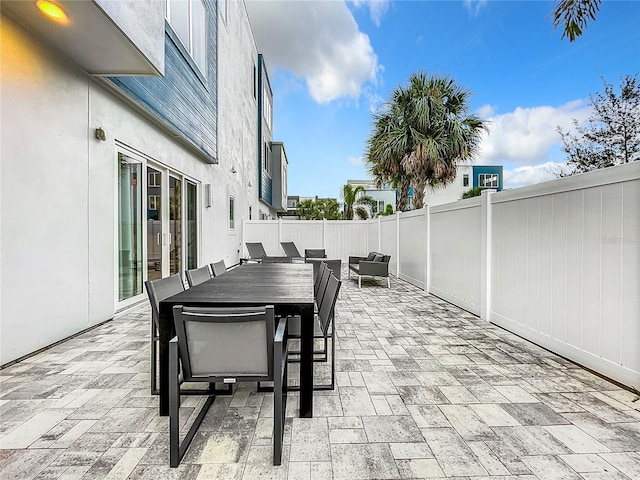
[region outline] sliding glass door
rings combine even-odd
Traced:
[[[168,168],[127,150],[118,153],[118,183],[117,240],[118,246],[117,269],[118,273],[117,290],[117,300],[121,309],[143,293],[143,280],[155,280],[198,266],[198,188],[197,183]]]
[[[118,161],[118,293],[118,300],[122,301],[142,293],[143,273],[143,255],[142,200],[142,187],[141,182],[142,164],[134,159],[123,154],[118,154]]]

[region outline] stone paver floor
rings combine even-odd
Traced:
[[[271,465],[272,393],[256,393],[254,384],[239,385],[233,396],[217,398],[179,468],[168,468],[168,419],[157,415],[157,398],[149,394],[148,306],[141,305],[119,315],[111,322],[0,371],[0,478],[5,479],[259,479],[332,479],[337,480],[451,478],[460,479],[640,479],[640,400],[637,395],[602,379],[557,356],[393,277],[391,290],[381,282],[364,282],[362,290],[345,278],[337,307],[337,390],[315,393],[313,419],[297,419],[297,395],[289,396],[283,463],[279,468]],[[184,397],[182,410],[185,420],[202,405],[202,397]],[[326,365],[317,364],[318,377],[326,376]]]

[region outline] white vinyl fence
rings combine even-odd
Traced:
[[[499,192],[485,192],[481,197],[365,221],[246,221],[244,227],[244,242],[261,241],[269,255],[282,255],[279,241],[294,241],[303,254],[305,248],[325,248],[329,258],[341,258],[345,263],[350,255],[365,255],[372,250],[391,255],[390,270],[394,275],[557,353],[626,385],[640,389],[640,162],[630,164],[518,189]]]

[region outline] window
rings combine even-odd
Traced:
[[[217,0],[218,9],[220,18],[226,23],[227,17],[227,0]]]
[[[161,185],[161,173],[157,171],[149,171],[148,174],[148,186],[151,187],[160,187]]]
[[[263,148],[262,167],[265,172],[271,175],[272,166],[271,151],[270,146],[269,148],[269,143],[265,141],[263,144]]]
[[[235,230],[235,199],[232,195],[229,198],[229,229],[231,230]]]
[[[160,204],[160,199],[161,197],[157,195],[149,195],[148,198],[148,210],[152,210],[155,211],[159,209],[161,202]]]
[[[253,91],[253,98],[256,99],[257,93],[257,69],[255,63],[253,65],[253,81],[252,85]]]
[[[468,174],[464,174],[463,177],[463,185],[464,187],[468,187],[469,185],[469,176]]]
[[[167,0],[166,17],[173,30],[193,59],[202,74],[206,76],[207,38],[207,11],[202,0]]]
[[[297,200],[293,199],[288,199],[287,202],[287,208],[296,208],[297,206]]]
[[[482,188],[498,188],[498,175],[494,174],[479,174],[479,186]]]
[[[268,128],[271,129],[272,123],[272,104],[271,106],[272,99],[269,93],[268,83],[265,80],[263,83],[263,92],[262,111],[263,117]]]
[[[380,212],[384,212],[385,206],[385,202],[383,201],[378,201],[377,211]]]

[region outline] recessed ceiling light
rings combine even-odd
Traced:
[[[37,0],[36,5],[41,12],[48,17],[60,23],[68,23],[68,17],[65,11],[58,5],[48,0]]]

